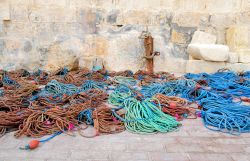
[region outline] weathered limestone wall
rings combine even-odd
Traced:
[[[229,45],[231,51],[236,53],[243,54],[242,59],[250,59],[250,14],[250,0],[0,0],[0,68],[9,69],[25,68],[29,70],[33,70],[37,68],[42,68],[48,70],[54,70],[61,66],[67,65],[71,67],[79,62],[80,66],[84,66],[91,67],[92,61],[95,57],[103,58],[107,69],[118,70],[132,69],[133,71],[144,68],[143,51],[143,41],[137,38],[147,25],[155,40],[155,50],[161,52],[160,56],[155,58],[155,71],[160,70],[181,73],[207,71],[212,72],[223,67],[229,67],[235,70],[250,70],[250,63],[246,62],[242,63],[232,63],[224,62],[220,63],[195,60],[190,60],[186,51],[188,45],[192,39],[193,33],[197,30],[208,32],[217,36],[217,43]],[[240,35],[244,35],[243,39]]]

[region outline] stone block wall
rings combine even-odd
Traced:
[[[97,57],[103,59],[106,67],[111,70],[121,70],[130,69],[134,71],[145,68],[143,56],[144,52],[143,45],[143,41],[138,38],[140,34],[147,26],[154,38],[155,42],[155,50],[161,52],[160,56],[155,58],[155,71],[167,71],[176,73],[193,72],[200,72],[204,71],[212,72],[222,67],[228,67],[237,71],[246,70],[250,70],[250,64],[246,62],[242,63],[226,63],[206,62],[194,60],[188,60],[189,56],[186,51],[189,43],[191,42],[193,34],[197,29],[217,36],[217,43],[229,45],[232,52],[239,52],[237,45],[230,38],[227,33],[231,33],[231,37],[241,38],[232,27],[240,27],[244,28],[244,38],[250,41],[250,0],[136,0],[29,0],[0,0],[0,68],[10,70],[22,68],[30,70],[34,70],[38,68],[48,70],[55,70],[63,66],[72,67],[78,63],[81,66],[91,67],[93,59]],[[239,51],[245,53],[250,46],[250,42],[244,41],[244,51]]]

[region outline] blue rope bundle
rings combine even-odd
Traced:
[[[86,91],[88,91],[90,89],[100,89],[104,90],[105,88],[106,86],[107,88],[107,84],[102,82],[98,82],[91,80],[86,80],[88,81],[84,81],[86,82],[81,86],[79,90],[83,92]]]
[[[2,83],[3,81],[3,84],[14,86],[17,85],[17,82],[11,79],[6,75],[4,75],[3,78]]]
[[[64,95],[62,94],[72,95],[78,93],[78,89],[75,85],[71,84],[64,84],[59,82],[55,80],[52,80],[52,81],[48,83],[45,87],[45,90],[50,93],[56,95]]]
[[[164,83],[154,83],[150,85],[146,86],[143,86],[140,92],[146,97],[151,97],[155,95],[156,94],[163,94],[169,96],[176,96],[180,94],[185,93],[186,91],[196,87],[196,82],[192,80],[188,80],[184,79],[185,80],[180,80],[172,81]]]
[[[244,73],[242,77],[232,72],[218,72],[210,75],[202,73],[200,74],[186,74],[185,77],[193,80],[197,81],[205,80],[211,89],[209,90],[202,89],[196,90],[191,90],[187,93],[181,96],[190,100],[197,101],[202,107],[202,116],[204,124],[207,128],[215,131],[219,131],[232,134],[238,134],[248,132],[250,132],[250,107],[248,106],[241,105],[241,102],[233,102],[234,97],[250,97],[250,93],[249,82],[248,77],[250,73]]]
[[[87,109],[86,109],[80,112],[78,116],[78,121],[80,122],[84,122],[88,125],[93,125],[94,123],[93,116],[92,118],[93,109],[89,109],[91,108]]]
[[[243,133],[250,132],[250,108],[249,106],[245,106],[234,103],[228,104],[223,104],[219,102],[215,102],[212,104],[208,104],[204,107],[207,111],[202,110],[202,115],[203,121],[206,127],[212,130],[224,132],[232,134],[238,134]],[[213,107],[210,106],[213,105]]]

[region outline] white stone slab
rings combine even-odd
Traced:
[[[200,60],[212,61],[221,62],[227,61],[229,57],[229,47],[224,45],[206,44],[190,44],[188,47],[187,51],[192,57],[192,58]]]

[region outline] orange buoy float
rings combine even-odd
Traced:
[[[28,145],[29,145],[29,149],[34,149],[38,147],[40,142],[37,140],[33,140],[31,141],[30,141]]]
[[[170,102],[169,105],[170,108],[176,108],[176,103],[174,102]]]
[[[39,145],[40,141],[36,140],[31,140],[33,141],[30,141],[28,145],[27,144],[24,148],[20,148],[20,149],[25,150],[29,150],[30,149],[31,150],[37,148]]]

